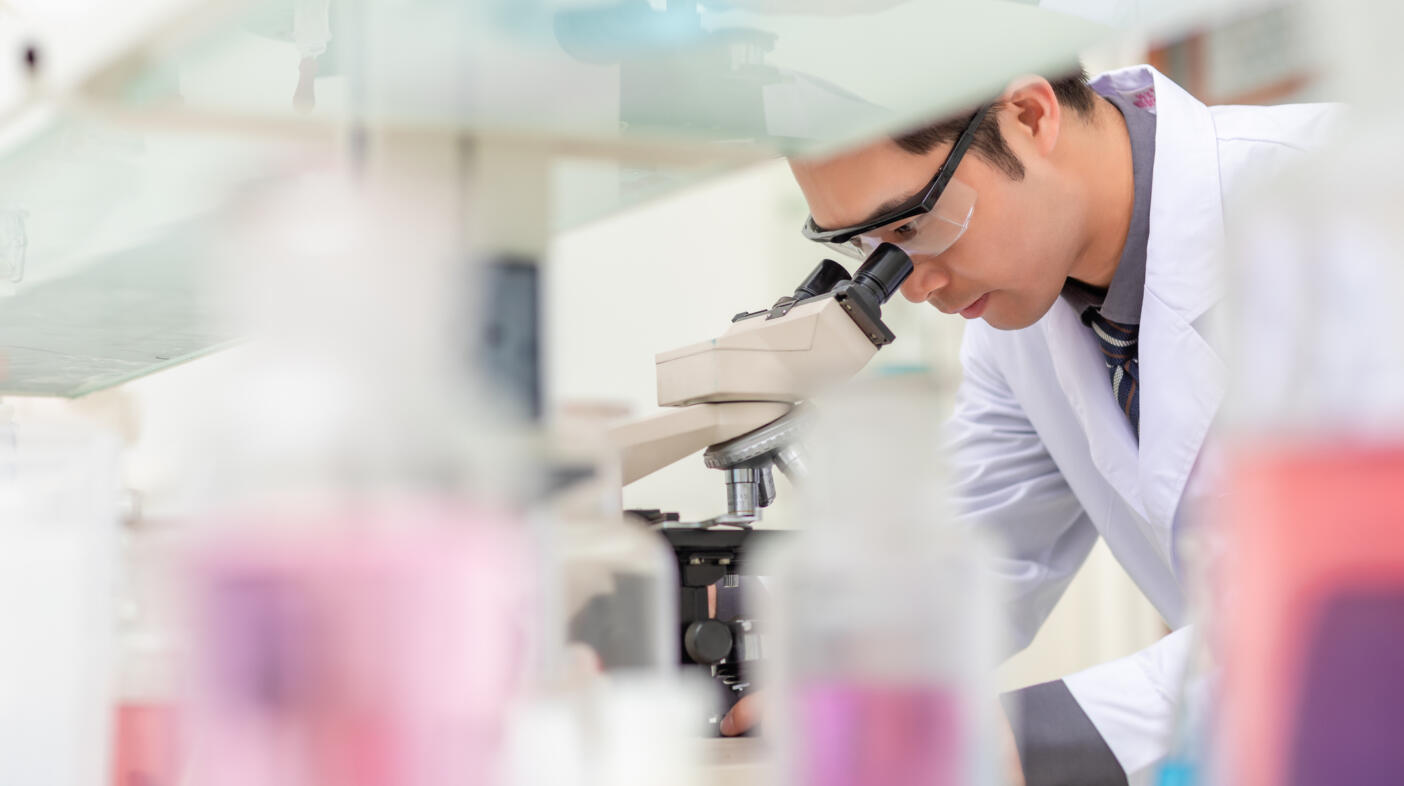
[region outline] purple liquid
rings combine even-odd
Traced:
[[[964,764],[967,732],[962,723],[958,696],[952,689],[935,686],[893,685],[852,683],[812,683],[797,690],[799,714],[795,783],[800,786],[964,786],[968,780]]]

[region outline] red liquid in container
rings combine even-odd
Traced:
[[[121,704],[117,707],[113,760],[113,786],[176,786],[180,781],[182,761],[181,755],[178,712],[174,704],[130,702]]]
[[[1222,646],[1226,772],[1222,782],[1242,786],[1304,786],[1315,783],[1350,786],[1401,782],[1404,777],[1404,556],[1404,447],[1322,443],[1312,445],[1262,446],[1238,453],[1220,520],[1230,534],[1231,550],[1216,576],[1226,609],[1216,636]]]

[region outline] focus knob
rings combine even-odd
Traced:
[[[733,641],[731,630],[726,624],[714,619],[692,622],[685,630],[683,638],[685,651],[695,662],[705,665],[713,665],[722,661],[731,652]]]

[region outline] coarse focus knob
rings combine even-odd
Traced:
[[[714,619],[694,621],[685,630],[683,639],[685,651],[695,662],[705,665],[713,665],[725,659],[732,649],[733,641],[731,630],[725,623]]]

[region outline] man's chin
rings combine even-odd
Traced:
[[[1037,323],[1041,317],[1031,317],[1025,314],[1010,314],[994,309],[989,309],[982,315],[982,319],[993,328],[1003,331],[1013,331],[1025,329]]]
[[[1007,293],[1003,293],[1007,296],[1002,298],[997,302],[991,302],[982,317],[990,326],[1003,331],[1013,331],[1026,329],[1038,323],[1057,305],[1059,298],[1057,294],[1045,301],[1042,297],[1037,298],[1034,304],[1029,304],[1027,295],[1015,300],[1009,298]]]

